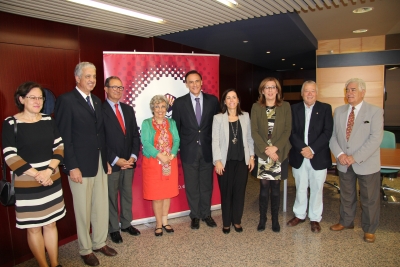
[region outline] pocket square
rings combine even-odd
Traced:
[[[369,121],[364,121],[364,125],[365,124],[369,123]]]

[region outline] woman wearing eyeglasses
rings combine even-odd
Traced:
[[[288,154],[291,147],[289,140],[292,122],[291,111],[289,103],[282,100],[281,93],[282,93],[280,83],[276,78],[268,77],[261,82],[259,88],[259,98],[257,103],[253,104],[251,114],[251,130],[254,141],[254,149],[255,153],[258,157],[257,178],[260,179],[260,187],[259,204],[260,218],[257,230],[264,231],[267,218],[268,201],[271,199],[272,230],[275,232],[280,232],[280,226],[278,221],[278,217],[280,202],[280,180],[287,179],[288,171]]]
[[[168,233],[174,233],[173,229],[168,223],[168,216],[170,204],[170,199],[178,195],[178,165],[176,157],[179,148],[180,140],[174,119],[167,119],[165,116],[169,106],[167,98],[162,95],[155,95],[150,102],[150,107],[154,116],[144,120],[141,127],[141,139],[143,147],[143,160],[142,164],[143,178],[143,197],[148,200],[152,200],[153,209],[156,220],[155,236],[163,236],[163,229]]]
[[[65,216],[66,212],[63,197],[63,193],[58,165],[63,160],[64,148],[62,140],[54,122],[51,117],[40,113],[45,99],[43,91],[39,84],[32,82],[27,82],[20,85],[14,95],[15,102],[20,112],[13,116],[6,118],[3,123],[2,134],[3,153],[7,164],[15,174],[15,195],[16,227],[20,229],[27,229],[27,238],[30,249],[40,266],[49,266],[46,259],[45,251],[47,250],[52,267],[59,266],[58,261],[58,234],[56,226],[56,221]],[[17,137],[14,132],[14,117],[17,124]]]

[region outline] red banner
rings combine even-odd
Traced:
[[[219,97],[219,56],[217,55],[143,53],[103,52],[104,74],[105,79],[110,76],[118,76],[126,89],[120,101],[126,103],[134,108],[139,128],[143,120],[153,116],[149,106],[152,96],[161,94],[166,96],[170,102],[170,106],[166,116],[170,118],[172,114],[172,106],[175,99],[188,93],[189,91],[186,87],[184,81],[185,73],[191,70],[196,70],[203,75],[203,85],[202,90],[207,93],[212,94]],[[132,206],[133,217],[136,223],[142,223],[147,220],[139,220],[154,216],[151,201],[143,200],[142,185],[142,156],[140,155],[138,159],[137,165],[134,176],[132,192],[133,196],[133,208]],[[182,168],[178,154],[179,170],[178,186],[179,188],[179,195],[171,200],[170,214],[182,212],[181,215],[187,214],[188,206],[186,198],[185,186]],[[212,205],[216,205],[220,204],[220,194],[216,176],[214,173],[214,188],[212,198]]]

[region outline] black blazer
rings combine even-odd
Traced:
[[[316,170],[320,170],[331,167],[332,163],[329,145],[329,141],[332,135],[333,127],[333,121],[331,105],[317,101],[316,102],[312,111],[308,132],[308,144],[314,152],[314,157],[310,160],[312,167]],[[304,101],[291,106],[292,110],[292,132],[289,139],[291,143],[292,147],[289,154],[289,161],[292,167],[298,169],[302,164],[304,158],[300,153],[302,149],[307,146],[304,141],[305,117],[305,112]]]
[[[57,126],[64,142],[64,162],[67,174],[72,169],[79,168],[83,177],[95,177],[98,171],[99,153],[101,153],[103,168],[107,174],[107,163],[105,137],[104,126],[102,112],[101,102],[99,98],[92,94],[91,95],[95,112],[94,114],[85,100],[75,87],[75,89],[59,96],[56,102],[54,114]]]
[[[202,117],[200,126],[198,125],[192,103],[189,93],[175,100],[172,109],[172,118],[175,120],[180,138],[180,149],[181,161],[188,164],[192,164],[194,162],[196,154],[193,152],[197,150],[198,142],[200,139],[203,156],[206,162],[212,162],[212,128],[213,116],[219,112],[219,104],[218,100],[215,96],[202,92],[203,96],[203,106]]]
[[[105,126],[105,131],[107,150],[107,159],[110,164],[114,161],[116,157],[122,158],[128,160],[131,156],[131,154],[135,154],[138,157],[140,142],[140,140],[137,123],[134,111],[132,107],[126,104],[120,102],[120,107],[121,107],[125,123],[126,132],[125,136],[124,134],[115,113],[109,103],[105,101],[102,106],[104,122]],[[112,171],[115,172],[120,170],[119,166],[115,164],[112,168]],[[135,169],[136,165],[136,161],[133,166]]]

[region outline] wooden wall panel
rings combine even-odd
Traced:
[[[384,65],[378,66],[349,67],[337,68],[321,68],[317,69],[317,84],[319,89],[318,96],[318,100],[324,102],[331,104],[333,109],[341,105],[346,104],[345,95],[345,85],[346,81],[352,78],[362,78],[366,83],[366,90],[365,101],[383,108],[384,86]]]
[[[340,53],[352,53],[361,52],[361,38],[350,38],[346,39],[340,39]]]
[[[377,51],[381,51],[385,50],[385,36],[383,35],[379,36],[363,37],[362,39],[362,43],[361,48],[362,52]]]
[[[47,47],[76,50],[79,49],[78,27],[72,25],[54,22],[27,17],[14,15],[9,13],[0,12],[0,43],[6,43],[26,45],[30,46]]]
[[[340,53],[340,43],[339,39],[334,39],[336,40],[324,40],[318,41],[318,48],[316,52],[317,56],[318,55],[337,54]]]

